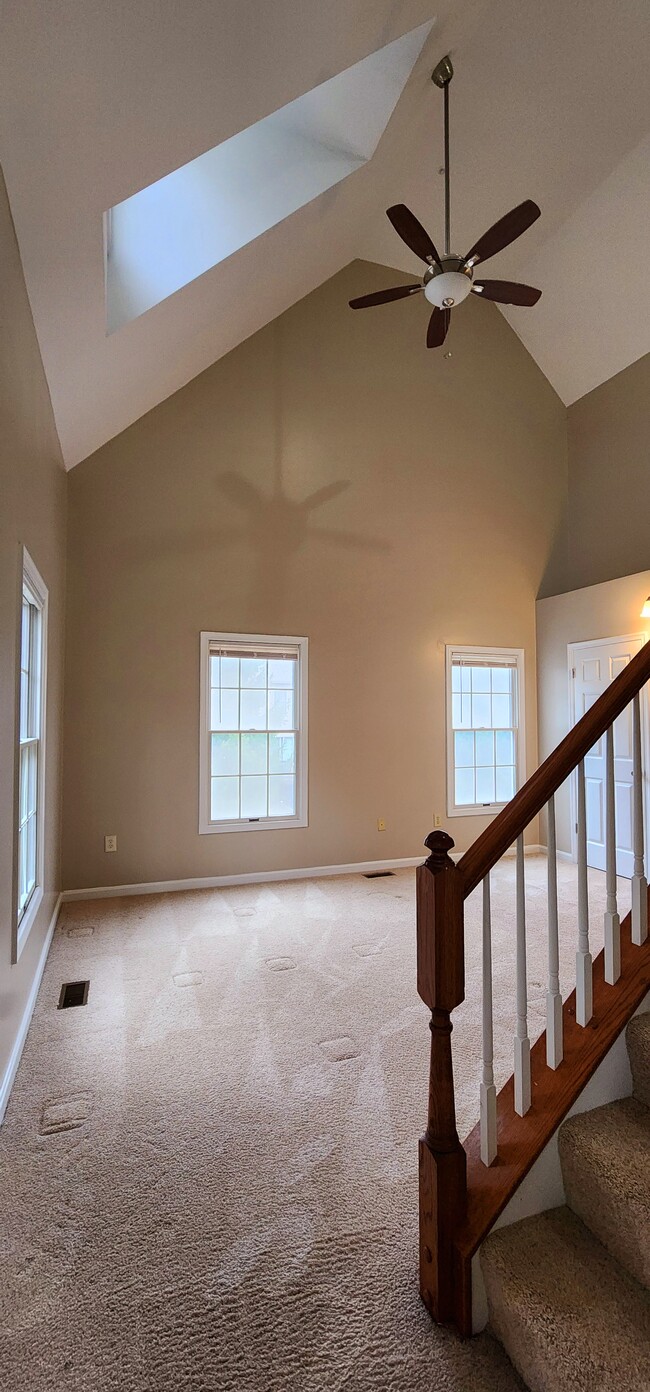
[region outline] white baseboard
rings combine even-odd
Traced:
[[[27,1035],[54,932],[63,896],[59,894],[51,917],[28,998],[4,1075],[0,1083],[0,1125],[3,1120]]]
[[[409,868],[423,863],[425,857],[424,853],[414,857],[363,862],[357,863],[254,872],[236,875],[226,875],[88,888],[63,890],[62,902],[115,897],[121,897],[226,887],[232,886],[373,872]]]
[[[62,902],[67,902],[117,897],[124,897],[236,886],[241,885],[325,877],[410,868],[423,864],[426,857],[424,852],[418,856],[335,865],[253,872],[236,875],[224,875],[84,888],[63,890],[61,897]],[[545,846],[531,845],[525,848],[525,855],[537,854],[545,851]],[[452,860],[459,861],[463,852],[452,852]],[[513,848],[504,854],[508,856],[516,854]]]

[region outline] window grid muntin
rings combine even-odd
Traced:
[[[300,699],[300,657],[298,652],[280,650],[274,645],[268,649],[261,647],[253,653],[243,641],[240,648],[237,644],[221,650],[218,643],[210,646],[208,654],[208,699],[209,821],[216,826],[239,821],[243,824],[298,818],[300,739],[300,727],[297,719]],[[214,774],[215,736],[237,736],[237,774]],[[242,774],[242,740],[247,735],[264,737],[266,741],[264,773]],[[293,771],[288,774],[270,773],[271,740],[293,738]],[[265,691],[265,724],[242,725],[242,693]],[[237,785],[237,807],[232,806],[221,816],[215,815],[215,784],[225,780]],[[291,693],[291,724],[279,726],[271,723],[271,697],[283,692]],[[253,779],[265,781],[264,809],[244,811],[243,795],[253,790],[244,784]],[[237,693],[237,722],[223,726],[223,691]],[[278,779],[283,779],[285,793],[289,782],[291,786],[290,809],[271,806],[272,794],[278,793]],[[219,720],[217,730],[213,719],[214,694],[219,691]],[[277,679],[285,666],[292,679],[281,682]],[[263,669],[263,680],[253,680],[255,667]],[[218,663],[218,682],[213,682]],[[276,680],[271,680],[271,669]]]
[[[453,796],[454,807],[460,811],[503,805],[513,796],[517,788],[519,717],[519,673],[517,661],[511,659],[485,658],[478,655],[451,659],[451,721]],[[487,761],[483,755],[489,738],[492,746],[492,756]],[[507,736],[508,759],[499,758],[499,751],[503,754]],[[465,751],[462,763],[457,756],[458,748]],[[472,756],[467,758],[471,740]]]

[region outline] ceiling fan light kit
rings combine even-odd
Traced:
[[[542,291],[516,282],[482,279],[476,282],[474,275],[477,264],[495,255],[516,240],[540,215],[540,208],[531,200],[526,200],[500,219],[479,239],[464,257],[451,252],[449,125],[449,85],[453,76],[453,64],[447,54],[434,69],[432,80],[444,93],[445,253],[441,255],[425,230],[411,211],[403,204],[394,205],[387,210],[387,216],[404,243],[426,266],[422,281],[377,292],[351,300],[349,304],[354,309],[370,307],[422,293],[433,309],[427,332],[427,347],[439,347],[444,343],[449,326],[451,312],[472,293],[499,303],[532,306],[539,300]]]

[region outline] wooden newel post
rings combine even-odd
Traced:
[[[430,1313],[440,1324],[452,1319],[454,1308],[454,1236],[466,1213],[466,1156],[457,1134],[451,1044],[451,1012],[464,1000],[464,938],[462,876],[448,854],[455,844],[445,831],[433,831],[425,841],[430,857],[416,872],[417,910],[417,988],[420,996],[431,1011],[431,1044],[427,1130],[419,1143],[420,1294]]]

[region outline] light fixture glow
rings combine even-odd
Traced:
[[[471,290],[471,279],[466,275],[460,272],[451,270],[436,275],[426,283],[424,291],[425,297],[430,303],[439,308],[449,308],[461,303],[469,294]]]
[[[646,619],[650,619],[650,596],[648,596],[644,603],[640,612],[640,617]]]

